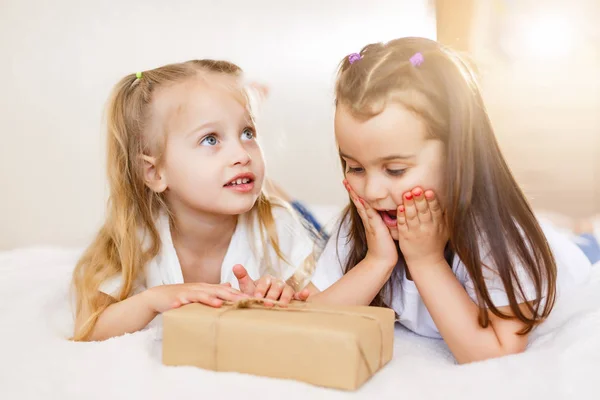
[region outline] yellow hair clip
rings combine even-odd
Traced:
[[[136,77],[137,79],[141,79],[142,77],[142,72],[136,72]]]

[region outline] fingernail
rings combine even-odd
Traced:
[[[407,192],[406,194],[405,192],[405,197],[407,200],[411,200],[412,198],[413,197],[411,192]]]
[[[404,206],[402,205],[401,204],[398,208],[398,212],[402,213],[403,211],[404,213]]]
[[[425,197],[429,199],[432,199],[434,196],[434,192],[432,191],[426,191],[425,193]]]
[[[359,198],[360,203],[364,206],[365,205],[365,201],[361,198]]]
[[[418,188],[415,188],[412,192],[415,197],[417,197],[421,195],[422,193],[422,189]]]

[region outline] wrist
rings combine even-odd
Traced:
[[[446,260],[443,253],[441,254],[431,255],[414,259],[406,260],[406,265],[410,272],[414,275],[419,270],[435,268],[441,266],[447,267],[449,265]]]
[[[156,291],[156,286],[151,288],[147,289],[140,293],[140,297],[142,298],[144,306],[145,306],[147,311],[155,314],[159,314],[160,312],[156,303],[157,294]]]
[[[365,257],[364,262],[373,268],[391,273],[397,264],[397,260],[385,259],[377,258],[367,254]]]

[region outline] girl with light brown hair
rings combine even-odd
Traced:
[[[434,41],[422,38],[403,38],[384,43],[371,44],[341,61],[336,84],[335,134],[347,189],[351,200],[317,264],[310,300],[317,302],[387,306],[395,310],[402,325],[421,335],[444,339],[457,360],[462,363],[521,352],[526,348],[529,333],[549,316],[557,299],[588,279],[591,263],[574,243],[549,226],[543,226],[536,218],[504,159],[497,142],[474,75],[468,64],[455,53]]]

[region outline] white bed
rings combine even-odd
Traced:
[[[529,348],[524,354],[463,366],[456,365],[443,342],[418,337],[398,327],[396,331],[395,353],[393,361],[357,392],[350,393],[315,387],[301,383],[228,373],[216,373],[189,367],[164,367],[160,361],[161,349],[153,331],[145,331],[97,343],[74,343],[65,340],[72,325],[67,300],[67,285],[78,251],[54,248],[31,248],[0,253],[0,291],[2,298],[0,309],[0,352],[2,359],[0,370],[0,399],[107,399],[202,398],[240,395],[244,398],[276,399],[359,398],[522,399],[585,399],[598,398],[598,383],[600,367],[600,266],[596,266],[591,284],[567,302],[559,304],[550,320],[538,331]]]

